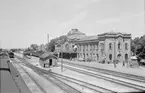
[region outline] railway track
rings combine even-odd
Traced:
[[[138,91],[145,91],[145,87],[143,86],[138,85],[127,82],[116,79],[104,76],[100,75],[101,74],[96,74],[89,71],[86,71],[75,68],[68,66],[63,66],[63,67],[73,71],[75,71],[79,73],[80,73],[91,76],[97,78],[104,79],[102,80],[110,81],[110,82],[118,84],[124,86],[135,89]]]
[[[97,78],[104,79],[102,80],[110,81],[110,82],[118,84],[124,86],[131,88],[136,89],[136,92],[140,91],[144,91],[145,89],[145,87],[143,86],[141,86],[134,84],[122,81],[112,78],[105,77],[98,74],[96,74],[89,72],[74,68],[70,67],[64,66],[66,68],[77,72],[80,73],[91,76]],[[45,71],[43,68],[43,73],[49,74],[48,73],[48,71]],[[64,79],[64,77],[60,77],[59,75],[54,75],[57,77],[59,76],[59,78]],[[24,59],[23,59],[23,60],[27,61]],[[41,69],[38,70],[41,71]],[[69,81],[68,78],[67,81]],[[113,90],[112,92],[114,92]],[[74,66],[74,65],[73,64],[73,66]],[[75,66],[76,66],[76,65],[75,64]],[[34,65],[34,67],[35,67],[35,66]],[[33,67],[32,66],[32,68],[33,68]],[[50,73],[50,72],[49,71],[49,73]]]
[[[43,93],[47,93],[45,89],[39,85],[39,83],[28,73],[25,69],[21,67],[26,74],[27,72],[27,74],[33,81],[38,87],[42,92]]]
[[[50,73],[56,77],[60,78],[66,81],[74,83],[80,85],[84,87],[92,90],[96,92],[94,93],[105,93],[103,92],[108,93],[115,93],[115,91],[108,89],[98,86],[97,86],[93,84],[91,84],[87,82],[80,80],[70,77],[63,75],[52,72]]]
[[[32,65],[33,64],[31,64],[26,63],[22,65],[25,65],[30,68],[38,74],[42,76],[48,80],[49,81],[50,81],[61,89],[64,90],[65,93],[81,93],[81,92],[72,87],[65,83],[61,80],[60,80],[51,74],[50,75],[50,71],[49,73],[48,70],[41,69]]]
[[[65,84],[67,83],[70,82],[74,84],[78,85],[85,88],[86,89],[90,90],[88,91],[93,91],[90,93],[105,93],[103,92],[108,93],[115,93],[115,91],[108,89],[98,86],[85,82],[71,77],[66,76],[52,72],[48,72],[48,70],[46,70],[36,67],[29,63],[25,63],[26,66],[32,69],[40,75],[45,77],[47,79],[57,85],[58,84],[57,81],[58,83],[57,79],[58,80],[62,82]],[[62,87],[59,88],[63,88],[68,89],[66,86],[62,86]],[[71,93],[77,93],[78,93],[78,92],[74,91],[72,92]],[[66,92],[69,93],[70,93],[70,88],[69,91]],[[59,84],[63,85],[62,83]],[[60,85],[57,86],[59,87],[60,86]],[[66,83],[64,83],[65,81]],[[82,92],[79,92],[79,93],[80,93]],[[55,83],[54,82],[55,80]]]
[[[40,90],[38,91],[41,93],[48,93],[42,88],[44,87],[41,87],[35,79],[26,71],[24,71],[26,70],[21,67],[16,63],[13,64],[17,64],[15,66],[16,68],[21,70],[26,73],[29,77],[36,85]],[[31,92],[33,93],[32,90]]]
[[[81,92],[77,90],[63,82],[51,75],[49,75],[49,77],[43,74],[47,74],[45,73],[49,74],[49,72],[42,69],[40,69],[30,64],[25,64],[27,63],[23,64],[24,65],[32,69],[33,71],[47,79],[47,80],[51,82],[61,89],[66,93],[81,93]],[[21,66],[21,69],[22,67],[24,71],[25,70],[25,71],[31,78],[31,75]],[[37,81],[34,83],[38,84]],[[43,93],[48,93],[46,92],[45,92]],[[33,78],[33,80],[34,80],[34,79]],[[39,84],[39,86],[40,86],[40,85]],[[40,88],[41,90],[41,87]]]
[[[134,75],[120,72],[113,71],[99,68],[86,66],[84,65],[77,64],[68,62],[63,61],[65,62],[62,63],[70,65],[77,67],[83,68],[88,70],[102,73],[109,75],[115,76],[127,79],[139,82],[145,83],[145,77]]]

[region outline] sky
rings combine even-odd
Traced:
[[[76,28],[80,31],[85,33],[87,35],[95,35],[100,34],[105,32],[109,32],[113,30],[115,32],[123,32],[127,33],[132,34],[132,38],[139,37],[145,34],[144,24],[145,20],[144,18],[145,16],[145,8],[144,4],[145,4],[144,0],[0,0],[0,47],[5,48],[26,48],[30,46],[32,44],[38,44],[38,45],[47,43],[47,34],[49,34],[50,40],[54,38],[58,37],[62,35],[66,35],[70,30]]]

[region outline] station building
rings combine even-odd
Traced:
[[[79,57],[86,59],[91,59],[93,61],[100,61],[105,60],[105,62],[112,62],[113,60],[117,60],[121,62],[122,62],[126,60],[130,61],[131,51],[130,53],[131,49],[131,34],[127,34],[111,32],[106,33],[100,34],[99,34],[95,36],[87,36],[76,41],[75,43],[78,47],[77,52],[77,58],[81,58]]]
[[[121,62],[126,61],[130,61],[131,51],[131,34],[122,33],[118,32],[113,32],[113,31],[96,35],[92,36],[88,36],[85,34],[79,31],[77,30],[79,29],[72,29],[67,35],[67,41],[63,44],[61,48],[56,47],[60,52],[60,50],[66,53],[68,52],[69,54],[73,53],[77,55],[75,56],[77,59],[81,58],[87,61],[89,59],[90,61],[97,62],[104,61],[109,63],[114,61],[112,60],[117,60]],[[77,46],[77,49],[74,50],[74,46]]]
[[[75,44],[76,40],[80,40],[81,38],[86,37],[86,34],[81,32],[77,29],[72,29],[67,33],[66,37],[67,37],[66,43],[65,41],[62,45],[59,44],[55,46],[55,52],[54,50],[55,54],[56,54],[60,57],[67,58],[68,59],[73,58],[77,58],[77,48]]]

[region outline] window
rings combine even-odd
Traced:
[[[86,51],[88,51],[88,44],[87,47]]]
[[[96,44],[96,51],[98,51],[98,46]]]
[[[109,43],[109,49],[112,50],[112,43]]]
[[[125,54],[125,60],[128,60],[128,54]]]
[[[92,45],[90,45],[90,51],[92,51]]]
[[[109,59],[112,60],[112,54],[109,54]]]
[[[125,50],[128,50],[128,45],[129,44],[125,43]]]
[[[122,49],[120,47],[121,45],[120,41],[118,44],[118,49]]]
[[[104,51],[104,44],[102,43],[101,42],[100,47],[101,51]]]
[[[88,53],[87,56],[88,58]]]
[[[93,52],[95,49],[95,45],[93,45]]]
[[[69,44],[66,44],[65,46],[66,50],[69,50]]]
[[[99,59],[99,55],[97,54],[96,53],[97,59],[98,60]]]

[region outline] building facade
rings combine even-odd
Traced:
[[[109,32],[110,33],[105,33],[94,36],[87,36],[76,41],[75,44],[76,44],[78,48],[77,49],[77,59],[82,58],[86,60],[86,59],[90,59],[91,61],[95,61],[97,62],[105,60],[103,61],[107,62],[113,62],[113,60],[117,60],[121,62],[126,61],[130,61],[131,51],[130,53],[131,49],[131,44],[130,46],[131,40],[131,34],[125,34],[121,33]]]
[[[110,32],[96,35],[92,36],[88,36],[81,32],[76,29],[72,29],[67,35],[67,40],[64,44],[60,46],[56,46],[55,48],[58,53],[62,52],[67,54],[68,55],[72,53],[76,53],[78,59],[80,58],[86,60],[84,61],[88,61],[99,62],[104,60],[105,62],[110,63],[114,61],[112,60],[117,60],[121,62],[126,61],[130,61],[131,51],[131,34],[127,34],[118,32],[119,33],[114,32]],[[77,46],[77,49],[75,50],[74,51],[74,46]]]
[[[66,34],[67,39],[64,43],[60,45],[58,41],[57,43],[59,44],[57,45],[55,45],[55,51],[54,51],[57,55],[61,57],[61,53],[64,58],[69,58],[67,59],[71,58],[75,58],[77,55],[77,48],[75,44],[75,41],[80,39],[81,38],[85,37],[86,35],[86,34],[81,32],[77,29],[71,29],[67,34],[67,36]]]

